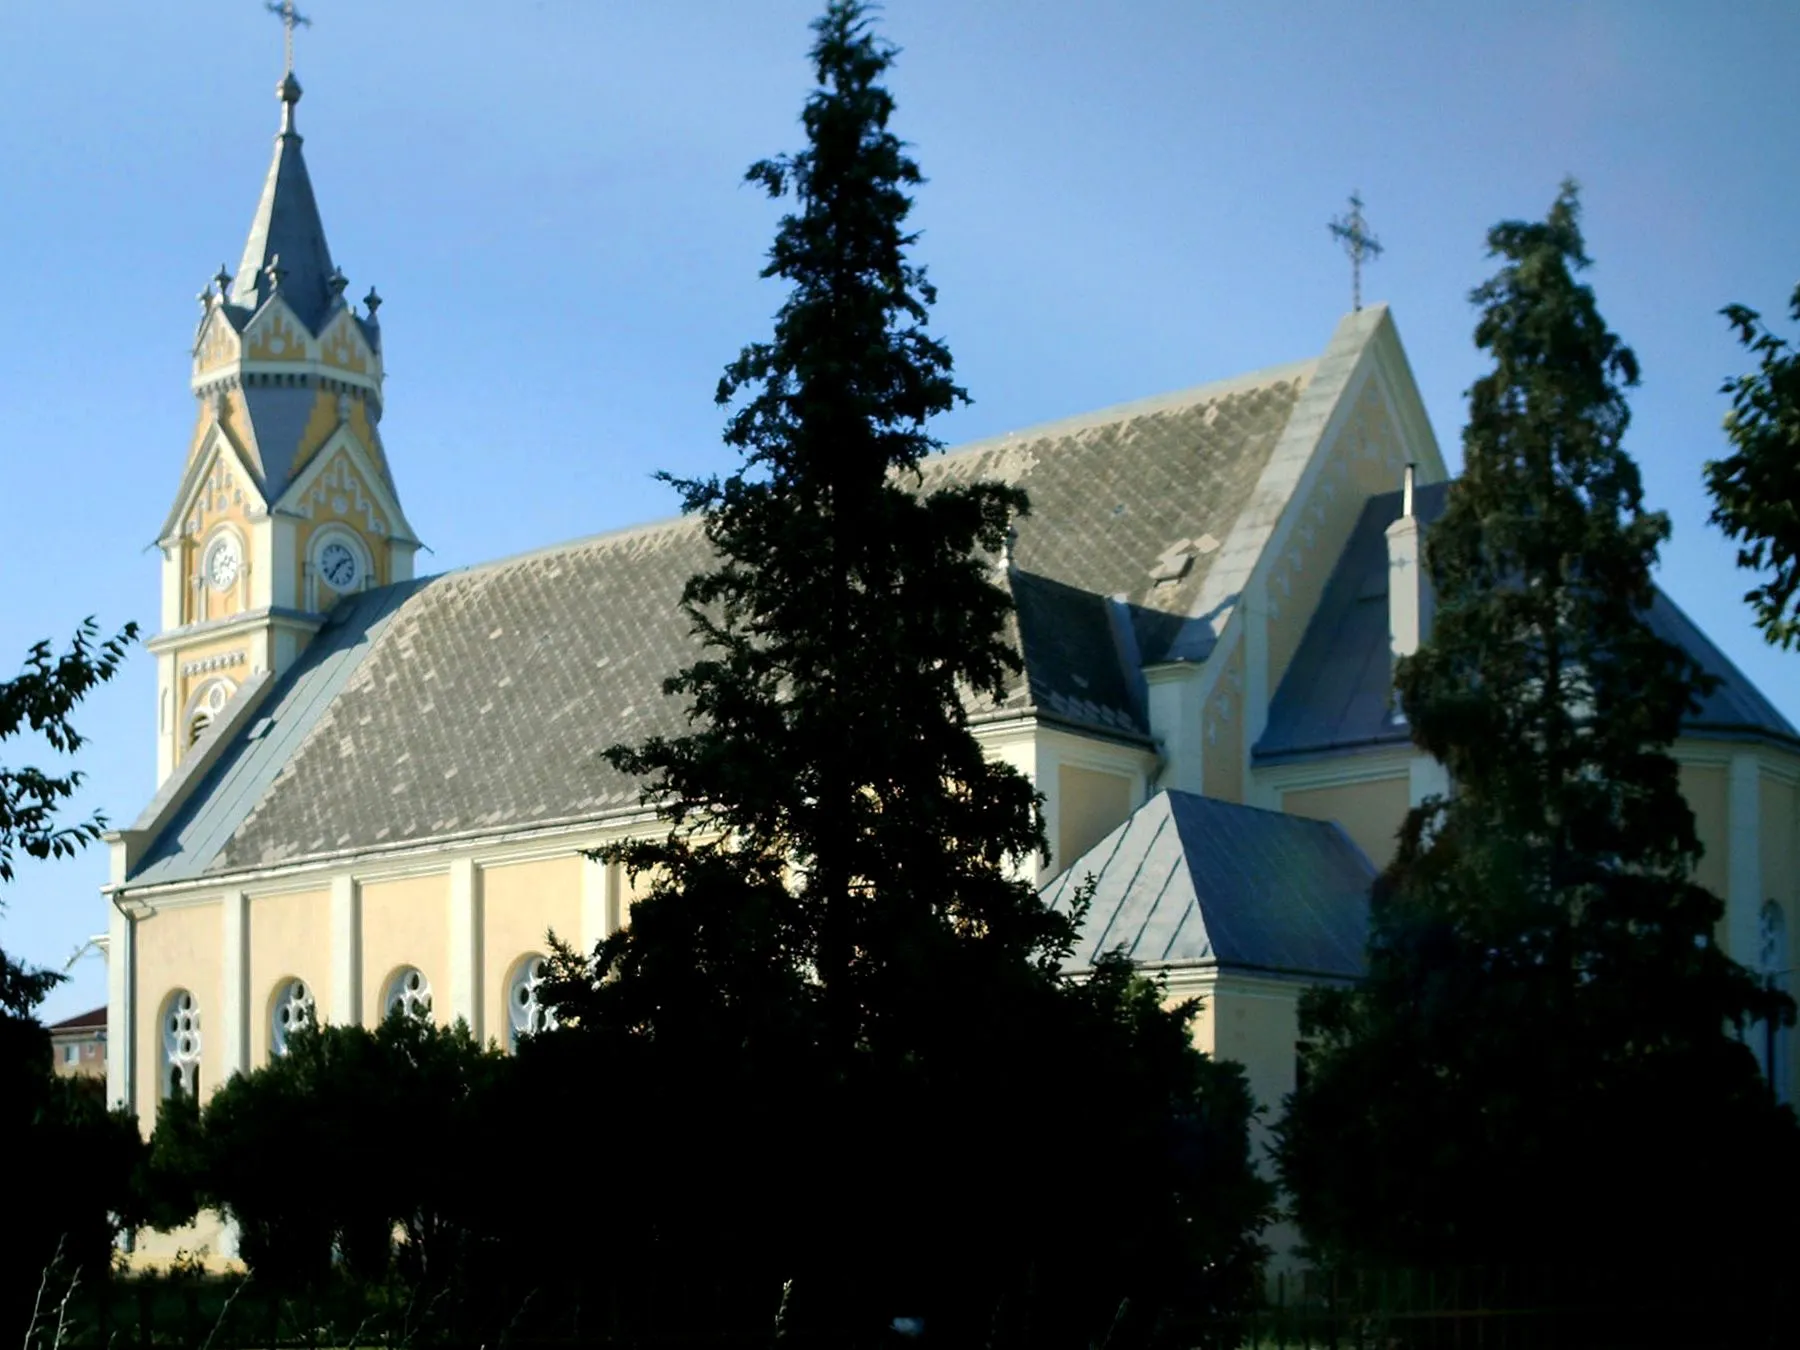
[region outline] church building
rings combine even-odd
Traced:
[[[171,1090],[201,1093],[270,1061],[304,1019],[372,1023],[391,1013],[466,1024],[501,1045],[543,1024],[537,993],[548,931],[587,948],[630,919],[631,880],[584,851],[660,827],[600,752],[682,725],[660,682],[693,654],[677,596],[708,547],[695,519],[650,523],[436,576],[414,577],[418,537],[403,508],[405,448],[391,461],[381,432],[384,352],[375,291],[354,303],[331,256],[294,121],[301,90],[290,72],[279,88],[282,122],[240,263],[208,288],[191,350],[196,422],[184,459],[168,459],[174,496],[158,537],[163,583],[153,711],[160,789],[135,822],[111,835],[107,1089],[148,1127]],[[1023,674],[1005,698],[971,710],[981,744],[1028,776],[1041,794],[1052,856],[1035,877],[1058,904],[1090,873],[1098,885],[1080,956],[1118,947],[1205,1005],[1194,1030],[1202,1049],[1242,1062],[1271,1117],[1294,1082],[1298,991],[1359,974],[1370,886],[1409,807],[1448,786],[1441,767],[1415,749],[1391,699],[1391,666],[1430,631],[1420,540],[1443,507],[1447,472],[1390,312],[1379,305],[1351,312],[1295,361],[967,445],[929,460],[926,483],[994,479],[1024,487],[1033,506],[996,573],[1012,591]],[[1721,937],[1732,956],[1778,980],[1794,967],[1788,918],[1800,903],[1800,735],[1671,602],[1659,596],[1649,619],[1721,681],[1675,748],[1706,852],[1699,878],[1727,901]],[[1758,1050],[1783,1091],[1795,1072],[1791,1046],[1771,1041]]]

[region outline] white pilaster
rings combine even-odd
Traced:
[[[108,931],[107,1070],[107,1098],[109,1106],[135,1109],[134,1079],[135,1075],[135,929],[132,919],[115,904],[110,907]]]
[[[173,771],[176,763],[179,733],[178,728],[179,720],[174,700],[177,683],[177,664],[174,652],[162,652],[156,656],[157,688],[157,783],[159,787]]]
[[[462,858],[452,862],[450,868],[449,905],[450,965],[449,974],[450,1018],[464,1020],[478,1041],[482,1034],[480,985],[481,951],[480,877],[472,859]]]
[[[1756,753],[1746,750],[1732,754],[1729,772],[1728,891],[1726,899],[1726,951],[1735,960],[1753,969],[1757,960],[1759,911],[1764,899],[1761,874],[1760,807],[1760,767]]]
[[[1272,693],[1270,687],[1266,582],[1257,582],[1243,603],[1244,683],[1242,704],[1243,734],[1243,781],[1248,795],[1252,776],[1254,748],[1265,730]]]
[[[1201,691],[1202,665],[1191,662],[1173,662],[1145,667],[1150,728],[1165,762],[1155,787],[1200,793],[1203,787],[1202,758],[1204,746]],[[1045,784],[1039,783],[1039,791],[1046,791]]]
[[[332,878],[330,892],[330,962],[329,1021],[341,1025],[355,1025],[361,1021],[361,963],[360,898],[356,880],[346,875]]]
[[[249,1044],[248,895],[242,891],[229,891],[223,896],[221,930],[223,947],[221,961],[222,1023],[225,1078],[249,1071]]]
[[[1442,763],[1432,757],[1421,752],[1413,757],[1409,763],[1409,805],[1415,808],[1422,804],[1428,796],[1449,796],[1449,781],[1447,771]]]
[[[583,856],[580,889],[580,928],[576,941],[582,954],[589,957],[597,945],[614,931],[617,924],[620,867],[595,858]]]

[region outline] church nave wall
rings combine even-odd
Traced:
[[[293,980],[304,982],[320,1019],[326,1018],[331,1004],[330,891],[322,889],[302,892],[252,896],[248,903],[248,947],[246,1003],[248,1016],[247,1046],[249,1067],[253,1069],[267,1063],[271,1056],[271,1028],[275,1002]]]
[[[554,929],[559,939],[582,950],[587,947],[582,902],[584,858],[574,853],[561,857],[477,868],[479,892],[482,1021],[484,1037],[508,1046],[511,1011],[508,989],[521,957],[549,953],[547,932]]]
[[[198,1089],[203,1099],[227,1077],[224,1040],[225,1004],[221,965],[223,952],[222,905],[215,900],[158,908],[135,919],[134,941],[137,1015],[132,1047],[135,1064],[133,1096],[140,1125],[146,1133],[152,1128],[167,1079],[166,1022],[171,999],[183,990],[192,997],[198,1032]]]
[[[444,1026],[454,1021],[450,993],[450,875],[448,871],[400,879],[364,882],[360,887],[360,957],[362,989],[362,1020],[371,1026],[382,1021],[390,982],[397,972],[413,967],[422,973],[430,986],[433,1019]]]
[[[1333,821],[1340,825],[1379,870],[1387,866],[1396,851],[1396,836],[1410,809],[1410,778],[1404,776],[1365,779],[1283,792],[1281,809],[1287,813],[1312,819]]]

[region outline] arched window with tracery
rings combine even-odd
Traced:
[[[432,1013],[432,993],[430,985],[424,974],[418,968],[409,966],[397,970],[390,978],[385,988],[382,1002],[383,1018],[399,1015],[413,1020],[429,1021]]]
[[[236,686],[230,679],[221,677],[206,682],[190,697],[187,713],[187,743],[190,747],[198,742],[222,711],[235,691]]]
[[[315,1018],[315,1002],[311,991],[304,982],[296,979],[287,981],[278,987],[271,1007],[270,1026],[270,1057],[278,1057],[287,1054],[291,1037],[302,1028],[312,1024]]]
[[[193,995],[188,990],[175,990],[165,1001],[161,1020],[162,1044],[160,1082],[161,1096],[170,1097],[180,1094],[197,1097],[199,1088],[199,1070],[202,1044],[200,1011]]]
[[[1767,987],[1782,992],[1788,992],[1790,968],[1789,938],[1785,913],[1778,901],[1770,898],[1759,912],[1758,973]],[[1774,1020],[1767,1020],[1756,1027],[1755,1049],[1759,1063],[1778,1100],[1784,1102],[1791,1100],[1790,1029]]]
[[[556,1024],[554,1012],[542,1002],[542,988],[547,976],[547,961],[542,955],[533,953],[522,957],[515,963],[508,984],[509,1047],[516,1052],[521,1038],[553,1028]]]

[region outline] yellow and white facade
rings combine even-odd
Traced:
[[[198,417],[160,540],[164,581],[155,714],[160,791],[135,824],[111,836],[108,1095],[149,1125],[173,1085],[210,1090],[269,1061],[298,1017],[373,1024],[395,1007],[502,1042],[536,1024],[535,978],[551,932],[587,948],[627,921],[634,891],[619,869],[589,860],[587,851],[659,827],[598,753],[680,725],[659,683],[692,654],[678,591],[707,555],[693,521],[653,524],[433,578],[413,579],[414,536],[380,434],[383,358],[373,290],[358,312],[328,255],[292,120],[299,91],[291,76],[282,85],[283,126],[242,265],[206,293],[191,372]],[[926,484],[988,477],[1024,486],[1034,505],[1003,568],[1015,601],[1024,674],[1010,696],[971,711],[983,748],[1026,773],[1042,795],[1051,855],[1036,874],[1046,884],[1166,790],[1337,824],[1379,868],[1409,807],[1446,783],[1389,715],[1388,668],[1429,630],[1429,598],[1419,586],[1418,539],[1447,474],[1390,314],[1378,306],[1345,317],[1316,358],[984,441],[930,462]],[[1676,749],[1707,852],[1700,877],[1728,900],[1723,939],[1732,955],[1779,981],[1794,967],[1790,918],[1800,904],[1800,737],[1671,605],[1658,619],[1726,682]],[[1353,970],[1291,957],[1273,940],[1165,966],[1172,995],[1205,997],[1195,1036],[1203,1049],[1241,1061],[1270,1113],[1293,1086],[1299,990]],[[1295,894],[1250,897],[1278,937]],[[1793,1081],[1793,1046],[1783,1039],[1764,1055],[1779,1084]]]

